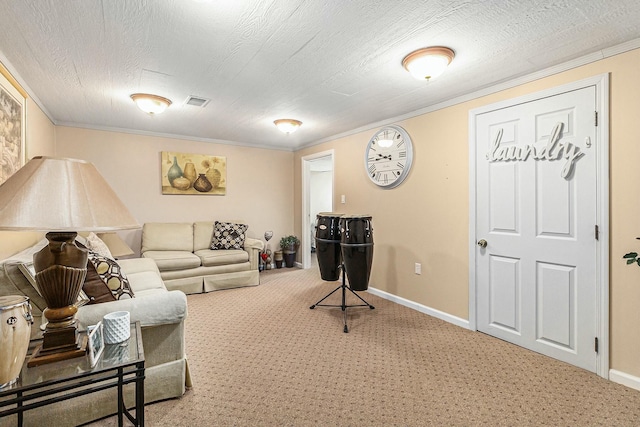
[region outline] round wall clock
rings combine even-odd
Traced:
[[[375,184],[381,187],[389,189],[394,188],[401,184],[407,176],[410,170],[412,164],[413,154],[412,142],[410,136],[401,126],[390,125],[382,128],[373,135],[368,144],[365,153],[365,166],[366,172],[370,180]]]

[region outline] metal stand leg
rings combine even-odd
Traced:
[[[338,267],[342,270],[342,284],[335,289],[324,297],[314,304],[310,306],[310,309],[320,306],[327,307],[339,307],[343,310],[344,334],[349,332],[347,324],[347,316],[346,309],[349,307],[369,307],[371,310],[376,308],[367,302],[359,295],[349,287],[346,284],[346,280],[345,273],[344,264],[342,264]],[[342,305],[319,304],[331,295],[342,288]],[[346,305],[346,291],[347,289],[354,295],[360,299],[364,304],[350,305]]]

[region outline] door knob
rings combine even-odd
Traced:
[[[476,244],[482,248],[486,248],[487,244],[487,241],[483,239],[479,240]]]

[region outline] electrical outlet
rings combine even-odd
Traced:
[[[346,197],[345,195],[341,195],[341,203],[344,204],[346,203]]]
[[[415,263],[415,273],[416,275],[420,275],[421,273],[421,264],[419,263]]]

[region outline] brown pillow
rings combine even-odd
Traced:
[[[83,290],[90,300],[89,304],[95,304],[129,298],[133,298],[134,294],[127,278],[121,270],[119,265],[114,260],[91,251],[89,251],[87,266],[87,275],[83,286]]]

